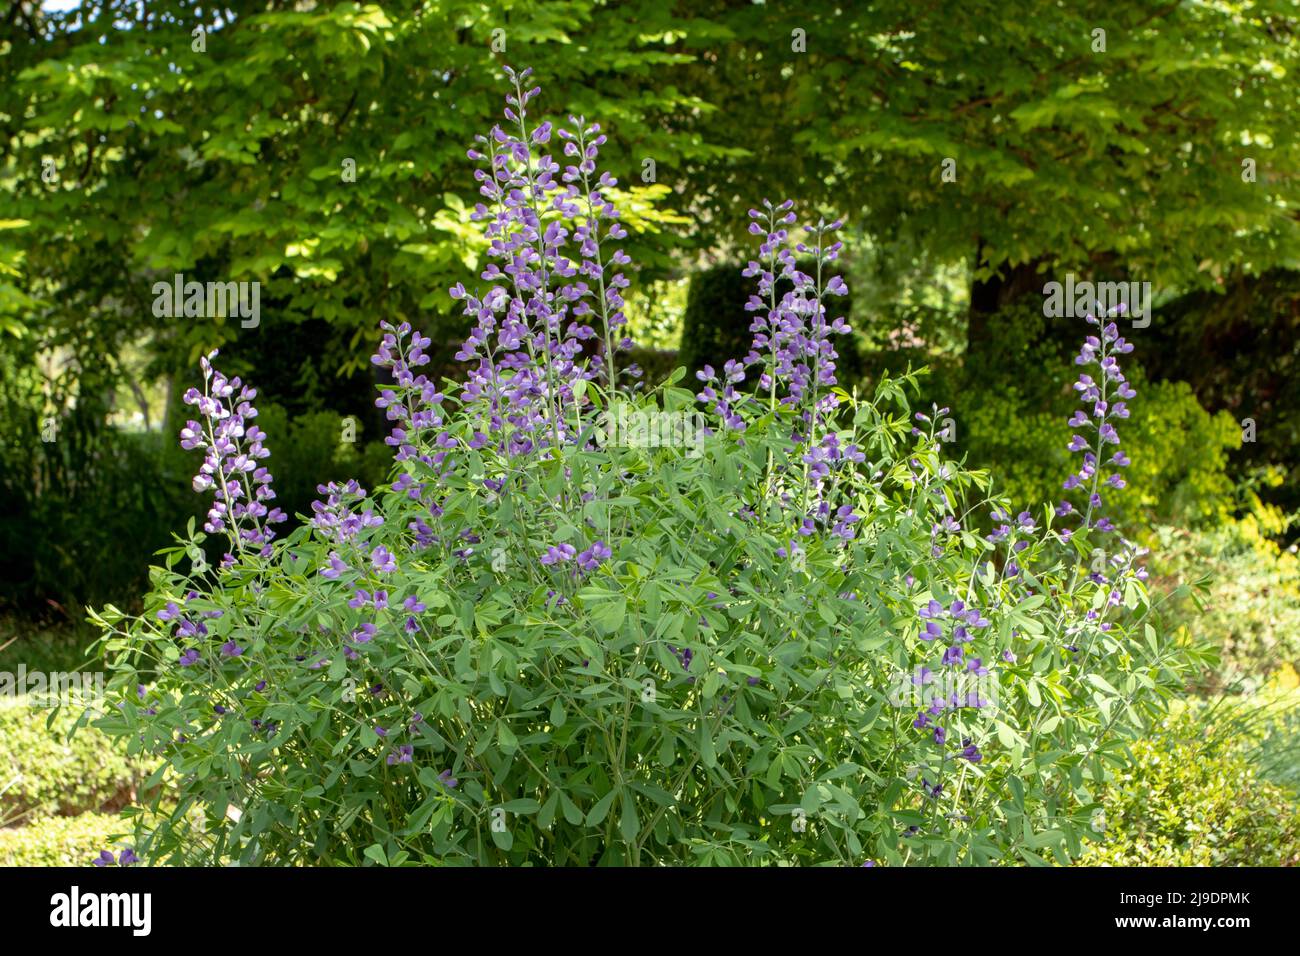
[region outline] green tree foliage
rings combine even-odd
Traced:
[[[194,279],[258,281],[281,320],[324,319],[331,324],[324,354],[342,371],[357,370],[359,335],[380,316],[396,321],[450,313],[443,286],[476,263],[480,244],[468,229],[467,147],[501,95],[500,62],[527,62],[549,78],[551,102],[606,119],[618,138],[613,157],[630,229],[652,231],[665,216],[652,207],[669,194],[666,185],[641,182],[638,153],[652,140],[657,163],[668,168],[685,156],[701,162],[714,153],[699,137],[657,135],[666,116],[704,107],[696,98],[654,79],[685,56],[669,47],[684,21],[655,2],[596,5],[586,3],[236,4],[231,18],[204,4],[165,2],[134,6],[128,15],[92,2],[68,17],[23,15],[35,24],[31,38],[15,33],[4,47],[0,184],[28,226],[19,233],[34,283],[45,288],[51,318],[79,324],[89,310],[114,314],[119,335],[147,327],[172,343],[184,361],[227,338],[259,334],[227,322],[159,320],[152,317],[152,282],[181,272]],[[656,260],[631,244],[640,261]]]
[[[99,567],[112,539],[138,541],[144,554],[117,566],[136,575],[182,516],[128,499],[183,485],[158,461],[136,461],[108,427],[119,394],[187,365],[204,349],[226,344],[232,372],[257,372],[270,397],[296,415],[325,409],[358,417],[362,439],[379,435],[370,371],[357,344],[379,318],[414,321],[434,337],[444,372],[463,329],[442,288],[477,265],[484,243],[467,225],[475,200],[465,151],[502,95],[499,64],[526,61],[548,77],[549,108],[601,116],[615,139],[608,149],[634,257],[652,270],[667,263],[664,241],[648,245],[640,238],[676,221],[668,186],[641,178],[641,155],[650,151],[664,171],[717,152],[700,137],[661,135],[669,116],[708,109],[697,98],[659,80],[686,55],[671,48],[689,21],[651,0],[607,6],[580,2],[308,4],[85,3],[67,14],[47,13],[31,2],[14,4],[0,17],[0,344],[5,414],[0,430],[0,485],[18,506],[1,528],[10,597],[55,592],[61,600],[105,598],[120,589]],[[248,329],[233,317],[166,318],[155,315],[154,283],[180,274],[194,281],[260,282],[260,324]],[[36,527],[49,547],[43,557],[25,544]],[[147,368],[125,360],[138,343],[147,346]],[[318,461],[301,478],[321,481],[329,467]],[[40,439],[46,419],[53,419],[58,441]]]
[[[1164,289],[1240,271],[1254,272],[1297,257],[1298,133],[1292,114],[1300,89],[1297,9],[1282,1],[1151,4],[1086,2],[1044,8],[1036,2],[942,4],[813,2],[779,7],[724,0],[703,7],[720,28],[683,41],[700,56],[679,68],[700,96],[717,105],[731,122],[715,129],[718,142],[746,152],[731,163],[693,165],[690,175],[710,213],[740,223],[733,203],[755,193],[794,193],[847,210],[876,236],[910,235],[958,259],[978,254],[982,275],[1026,263],[1084,271],[1121,255],[1123,269]],[[688,128],[715,130],[709,117],[698,117]],[[1254,160],[1254,182],[1244,182],[1245,160]]]
[[[1156,340],[1145,363],[1152,376],[1189,382],[1201,403],[1211,410],[1224,410],[1234,418],[1242,430],[1233,456],[1243,469],[1278,469],[1271,486],[1264,489],[1263,496],[1291,511],[1300,506],[1300,272],[1278,269],[1257,277],[1240,277],[1226,284],[1222,292],[1193,292],[1163,306],[1153,330]]]

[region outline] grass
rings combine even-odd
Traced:
[[[73,817],[59,816],[40,817],[22,827],[0,829],[0,866],[77,866],[90,865],[101,849],[114,849],[126,841],[124,820],[115,815],[99,813],[85,813]]]
[[[27,672],[69,672],[81,670],[94,663],[87,660],[86,649],[99,635],[91,624],[64,616],[36,620],[20,615],[10,613],[0,615],[0,672],[17,673],[20,665],[25,665]]]

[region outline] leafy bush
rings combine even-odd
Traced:
[[[1233,486],[1226,474],[1226,451],[1238,441],[1239,431],[1225,414],[1211,416],[1200,407],[1186,382],[1165,382],[1147,385],[1134,375],[1147,400],[1134,412],[1126,440],[1133,463],[1128,473],[1130,489],[1123,502],[1116,504],[1115,513],[1128,524],[1158,519],[1202,527],[1226,520],[1234,501]],[[1029,403],[1018,388],[1008,387],[995,398],[981,396],[963,404],[964,414],[957,422],[958,437],[970,450],[973,463],[985,466],[997,463],[1008,494],[1017,500],[1044,500],[1060,494],[1059,476],[1069,455],[1059,429],[1070,411],[1064,398],[1047,409]]]
[[[121,842],[120,837],[130,831],[130,824],[118,816],[98,813],[84,813],[73,817],[41,816],[20,827],[0,830],[0,867],[56,867],[92,865],[100,847],[113,846]]]
[[[1252,515],[1211,529],[1190,531],[1169,527],[1155,529],[1158,557],[1152,566],[1163,589],[1179,582],[1201,585],[1198,593],[1175,596],[1169,621],[1218,646],[1221,666],[1209,679],[1210,689],[1233,686],[1251,690],[1280,668],[1300,669],[1300,561],[1294,551],[1283,549],[1261,531],[1259,521]]]
[[[965,369],[965,386],[955,407],[957,443],[970,452],[972,464],[996,467],[1004,489],[1016,501],[1050,500],[1059,494],[1061,477],[1070,454],[1061,436],[1061,423],[1074,411],[1076,398],[1052,371],[1061,366],[1061,349],[1040,310],[1018,305],[996,315],[996,341],[1004,348],[1005,365],[998,368],[972,367]],[[1226,412],[1211,416],[1201,408],[1190,386],[1182,382],[1146,383],[1139,367],[1130,373],[1130,379],[1143,393],[1144,401],[1133,408],[1124,439],[1133,464],[1127,471],[1129,491],[1113,508],[1114,515],[1125,524],[1161,520],[1195,527],[1225,520],[1235,504],[1234,487],[1227,474],[1228,452],[1240,446],[1241,431]]]
[[[1295,793],[1265,781],[1249,759],[1249,747],[1237,735],[1216,735],[1212,716],[1204,707],[1192,706],[1165,722],[1158,734],[1133,745],[1134,765],[1117,773],[1117,779],[1106,788],[1098,829],[1104,831],[1104,841],[1090,847],[1081,862],[1090,865],[1141,866],[1286,866],[1300,864],[1300,817]]]
[[[808,227],[797,250],[822,264],[814,275],[793,268],[790,202],[751,212],[761,242],[752,354],[703,372],[699,396],[670,383],[648,395],[621,386],[623,228],[594,165],[604,135],[583,120],[529,126],[527,71],[515,78],[508,123],[474,148],[492,257],[478,291],[451,290],[476,325],[459,356],[471,364],[466,382],[437,385],[421,374],[428,338],[388,323],[375,361],[394,377],[376,401],[394,424],[392,479],[372,497],[355,483],[324,486],[311,523],[282,536],[252,390],[202,361],[203,385],[185,396],[198,413],[181,438],[206,455],[194,488],[215,495],[206,524],[166,553],[141,617],[102,611],[113,701],[95,725],[176,771],[176,808],[137,834],[136,849],[147,862],[539,864],[822,864],[1065,861],[1082,852],[1099,784],[1125,763],[1124,744],[1148,724],[1199,654],[1163,637],[1147,600],[1140,551],[1118,539],[1105,566],[1084,566],[1095,544],[1116,539],[1104,510],[1123,465],[1112,413],[1100,412],[1073,479],[1093,501],[1009,517],[1006,503],[946,455],[931,416],[907,412],[915,378],[886,378],[861,402],[835,386],[831,339],[847,331],[823,302],[847,290],[834,272],[838,222]],[[1110,322],[1084,345],[1079,393],[1089,403],[1133,395],[1116,358],[1131,350]],[[197,576],[182,555],[208,536],[229,541],[222,567]],[[996,531],[982,538],[963,525],[976,508],[993,508]],[[574,166],[538,154],[554,135]],[[157,684],[138,700],[140,673],[157,671]]]
[[[1259,274],[1231,278],[1207,291],[1192,292],[1163,306],[1151,332],[1154,339],[1146,364],[1153,378],[1189,381],[1204,407],[1223,410],[1239,423],[1248,419],[1255,425],[1251,440],[1236,444],[1233,456],[1237,470],[1244,472],[1277,469],[1283,479],[1263,490],[1264,498],[1288,511],[1300,509],[1300,373],[1300,270],[1275,269]]]
[[[146,776],[143,760],[127,758],[119,742],[87,727],[74,734],[77,715],[66,707],[56,711],[30,706],[26,697],[0,697],[0,823],[10,824],[31,816],[76,814],[88,811],[120,808],[136,799],[137,788]]]

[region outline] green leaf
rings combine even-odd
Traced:
[[[504,752],[508,753],[512,753],[518,748],[518,742],[517,738],[507,725],[504,720],[499,720],[497,726],[497,736],[499,745]]]
[[[1095,687],[1113,696],[1120,696],[1118,691],[1112,685],[1099,675],[1094,673],[1087,674],[1087,680]]]
[[[560,792],[561,807],[565,820],[571,825],[576,826],[584,822],[584,817],[581,811],[565,792]]]
[[[640,826],[633,795],[628,790],[624,790],[622,797],[622,811],[620,815],[620,831],[625,841],[630,844],[634,842],[639,832]]]
[[[513,846],[513,835],[508,826],[502,830],[490,829],[491,837],[494,844],[500,849],[504,851],[509,851]]]
[[[538,814],[537,824],[543,829],[550,829],[554,820],[555,814],[559,804],[559,798],[560,794],[558,790],[553,789],[547,799],[543,804]]]
[[[596,802],[587,815],[585,821],[587,826],[592,827],[599,826],[607,815],[614,800],[618,794],[617,789],[612,789]]]
[[[522,798],[507,802],[503,806],[507,813],[525,815],[536,813],[540,808],[538,801],[531,798]]]
[[[717,761],[714,741],[707,722],[702,722],[699,729],[698,734],[702,765],[707,768],[717,767]]]

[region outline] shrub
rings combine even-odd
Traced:
[[[1015,501],[1049,500],[1057,494],[1069,454],[1056,424],[1071,413],[1075,398],[1052,372],[1059,364],[1059,344],[1049,336],[1042,313],[1019,305],[995,317],[997,341],[1006,346],[1004,368],[967,367],[956,423],[957,444],[970,452],[972,465],[997,466],[1002,487]],[[1201,527],[1225,520],[1235,505],[1234,487],[1227,474],[1229,451],[1240,446],[1240,430],[1227,413],[1210,414],[1200,407],[1190,386],[1182,382],[1146,383],[1140,369],[1130,371],[1130,380],[1143,392],[1144,401],[1133,409],[1124,438],[1134,465],[1127,471],[1128,493],[1111,510],[1118,520],[1131,525],[1156,520]]]
[[[130,824],[118,816],[98,813],[84,813],[75,817],[45,816],[34,819],[25,826],[0,830],[0,867],[59,867],[92,865],[100,847],[116,846],[130,829]]]
[[[1179,582],[1199,586],[1199,591],[1175,594],[1169,614],[1170,622],[1215,645],[1221,659],[1219,667],[1207,680],[1209,690],[1229,687],[1251,690],[1280,668],[1300,669],[1300,560],[1293,551],[1282,549],[1261,530],[1253,515],[1211,529],[1191,531],[1169,527],[1156,528],[1158,559],[1152,564],[1163,590]]]
[[[1289,512],[1300,508],[1300,376],[1297,372],[1300,344],[1300,270],[1275,269],[1256,275],[1241,275],[1207,290],[1193,291],[1163,306],[1150,333],[1153,339],[1147,363],[1152,378],[1189,381],[1203,407],[1224,411],[1239,423],[1251,427],[1251,438],[1234,446],[1234,471],[1246,473],[1278,470],[1284,479],[1262,490],[1263,498]]]
[[[118,741],[87,727],[74,734],[77,715],[66,707],[57,711],[30,706],[25,696],[0,698],[0,822],[7,825],[31,816],[78,813],[118,808],[133,801],[146,774],[141,761],[128,759]]]
[[[1216,735],[1211,715],[1204,706],[1192,706],[1165,722],[1158,734],[1133,745],[1134,765],[1119,772],[1115,781],[1106,788],[1097,827],[1104,832],[1104,840],[1088,849],[1081,862],[1088,865],[1143,866],[1287,866],[1300,864],[1300,815],[1294,793],[1264,780],[1250,761],[1248,748],[1236,735]]]
[[[1227,415],[1211,416],[1199,407],[1186,382],[1147,384],[1135,376],[1147,399],[1135,412],[1126,438],[1134,463],[1128,474],[1131,489],[1114,511],[1124,522],[1171,521],[1193,526],[1205,526],[1226,520],[1234,502],[1233,486],[1226,474],[1226,450],[1234,445],[1239,434]],[[994,398],[983,395],[963,403],[965,413],[957,422],[958,437],[970,451],[973,464],[988,466],[997,463],[1008,494],[1018,500],[1041,500],[1058,494],[1060,473],[1069,455],[1056,424],[1061,421],[1063,400],[1046,409],[1027,402],[1019,388],[1007,387]]]
[[[1113,411],[1080,430],[1079,507],[1019,512],[985,496],[985,481],[946,458],[931,415],[907,412],[914,378],[884,378],[866,401],[836,387],[830,341],[848,331],[823,302],[847,290],[835,271],[838,223],[817,222],[793,241],[791,202],[750,212],[761,242],[751,354],[702,371],[698,396],[670,383],[648,395],[622,387],[622,227],[594,163],[604,135],[581,119],[529,126],[527,72],[514,78],[508,122],[474,148],[492,257],[479,290],[452,289],[476,325],[459,356],[471,364],[466,382],[437,385],[421,374],[428,338],[388,324],[375,360],[394,377],[376,401],[394,424],[392,479],[373,497],[355,483],[324,486],[311,523],[276,539],[279,518],[252,390],[204,361],[183,443],[206,453],[194,487],[215,497],[205,526],[165,553],[142,617],[102,611],[113,703],[95,724],[176,771],[176,810],[136,835],[146,862],[541,864],[825,864],[1065,861],[1081,852],[1098,786],[1198,655],[1163,638],[1146,597],[1140,552],[1116,536],[1101,499],[1123,483]],[[1087,404],[1132,396],[1116,358],[1130,350],[1114,323],[1093,322],[1078,390]],[[221,568],[197,577],[181,556],[208,535],[230,543]],[[993,508],[995,532],[981,538],[964,525],[975,508]],[[1079,559],[1112,539],[1108,563],[1089,570]],[[538,154],[555,135],[572,166]],[[138,700],[139,673],[157,670],[157,684]],[[794,252],[821,262],[815,275],[794,268]]]

